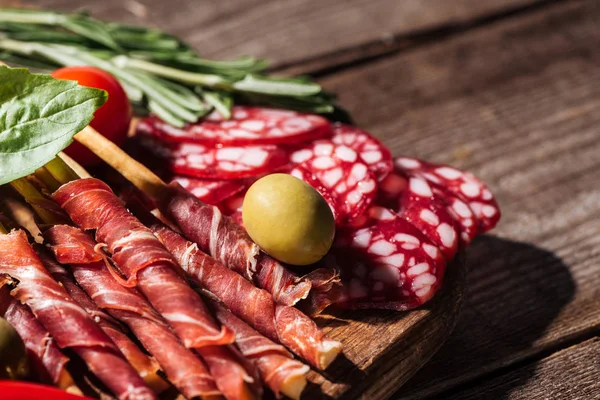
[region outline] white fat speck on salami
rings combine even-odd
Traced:
[[[492,193],[486,185],[472,174],[446,165],[439,165],[408,157],[402,157],[395,158],[394,162],[396,166],[403,169],[412,174],[417,174],[428,181],[432,186],[437,188],[446,193],[450,193],[469,207],[472,211],[477,221],[479,230],[482,233],[490,230],[496,225],[500,218],[500,209]],[[460,204],[455,206],[456,202],[452,201],[452,206],[462,210],[464,215],[468,214]]]
[[[339,200],[334,192],[330,191],[316,176],[315,177],[303,163],[295,166],[289,173],[291,175],[302,180],[310,185],[319,192],[328,204],[333,214],[336,225],[342,223],[344,218],[344,212],[340,205]]]
[[[460,233],[460,240],[459,247],[464,248],[472,241],[479,232],[477,220],[472,210],[466,203],[449,191],[434,186],[433,189],[435,196],[443,201],[446,206],[446,209],[456,222]]]
[[[375,176],[365,163],[361,161],[357,152],[348,146],[337,144],[327,139],[323,139],[314,142],[305,148],[297,150],[290,155],[290,162],[295,165],[301,165],[303,169],[311,173],[322,185],[321,189],[329,192],[332,198],[336,198],[339,208],[338,213],[343,224],[349,224],[361,216],[374,199],[378,186]]]
[[[431,299],[440,287],[447,263],[438,248],[410,223],[404,220],[391,210],[377,206],[371,206],[367,212],[368,220],[365,226],[358,228],[346,227],[338,231],[334,245],[326,260],[329,265],[340,271],[343,285],[342,293],[339,298],[339,305],[348,308],[381,308],[399,310],[408,310],[419,306]]]
[[[357,152],[362,162],[365,163],[374,174],[378,181],[382,181],[393,169],[393,164],[391,154],[388,148],[373,136],[367,132],[355,127],[339,123],[335,123],[332,127],[333,134],[330,141],[338,145],[343,145],[351,148]]]
[[[172,173],[192,176],[197,178],[218,179],[233,179],[250,177],[270,172],[288,163],[288,152],[284,149],[274,145],[230,146],[221,146],[213,147],[201,144],[183,143],[170,143],[163,140],[156,133],[138,130],[138,142],[157,156],[165,159],[168,168]]]
[[[151,129],[160,131],[166,140],[174,142],[184,142],[214,144],[222,144],[232,146],[267,144],[291,144],[315,139],[329,134],[331,130],[330,123],[324,118],[320,116],[292,111],[248,106],[233,106],[231,119],[226,120],[216,111],[196,123],[187,125],[183,128],[172,127],[154,116],[149,117],[143,120],[141,129]]]
[[[215,205],[227,199],[244,190],[247,186],[247,182],[244,180],[222,180],[216,179],[212,180],[208,179],[202,179],[186,176],[176,175],[172,180],[177,182],[184,188],[204,202],[208,204]]]
[[[460,239],[460,230],[455,219],[450,213],[444,200],[436,196],[433,188],[425,179],[415,175],[411,175],[409,170],[397,165],[396,170],[390,177],[394,176],[398,179],[386,178],[387,181],[393,180],[393,182],[385,182],[384,189],[380,189],[383,199],[389,204],[389,196],[394,196],[397,203],[393,208],[401,218],[409,222],[434,243],[443,253],[447,260],[451,260],[457,252]]]

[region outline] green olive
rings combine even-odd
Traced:
[[[25,378],[28,374],[28,362],[27,351],[21,338],[16,331],[13,326],[8,323],[4,318],[0,318],[0,379],[20,379]]]
[[[271,174],[258,180],[250,187],[245,196],[242,208],[242,216],[244,225],[249,235],[266,253],[283,262],[294,265],[306,265],[314,263],[321,259],[329,250],[332,244],[335,232],[335,224],[333,215],[326,201],[314,188],[298,178],[285,174]]]

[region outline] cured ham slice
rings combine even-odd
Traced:
[[[121,400],[156,399],[154,393],[147,387],[142,379],[126,360],[115,345],[94,321],[91,316],[72,299],[61,285],[55,281],[46,270],[28,241],[27,236],[23,231],[14,231],[8,234],[0,235],[0,274],[5,274],[4,284],[8,283],[15,286],[10,294],[28,306],[41,324],[48,330],[60,348],[69,348],[76,352],[86,363],[89,369]]]
[[[288,152],[284,148],[273,145],[263,145],[215,147],[193,143],[166,143],[155,137],[139,135],[139,143],[149,150],[155,155],[163,159],[170,171],[177,174],[190,175],[198,178],[219,179],[233,179],[250,177],[270,172],[288,163]]]
[[[99,243],[106,243],[114,261],[127,278],[127,285],[136,286],[148,299],[152,305],[170,324],[187,347],[199,347],[232,343],[234,334],[226,328],[219,329],[201,299],[178,274],[175,260],[147,228],[131,215],[107,185],[95,178],[77,180],[64,185],[52,196],[78,226],[86,230],[96,230],[96,238]],[[86,210],[98,210],[90,213]]]
[[[9,288],[6,286],[0,289],[0,315],[8,321],[16,330],[19,335],[22,339],[26,347],[31,368],[37,377],[43,382],[52,383],[65,390],[72,390],[74,385],[71,377],[65,368],[69,358],[65,356],[47,330],[37,320],[29,308],[11,296]]]
[[[451,193],[459,199],[466,203],[473,212],[478,222],[479,230],[482,233],[489,231],[496,225],[500,218],[500,209],[492,193],[486,185],[472,174],[468,172],[461,171],[450,166],[434,164],[413,158],[403,156],[394,159],[395,164],[407,170],[420,175],[442,191]]]
[[[361,228],[348,228],[338,232],[332,249],[326,260],[331,266],[340,270],[344,286],[338,301],[338,305],[349,308],[379,308],[401,310],[408,310],[423,304],[434,296],[443,281],[446,263],[439,249],[411,224],[386,208],[374,206],[369,209],[368,220]]]
[[[326,337],[322,331],[318,329],[312,320],[295,308],[275,303],[269,293],[254,286],[248,281],[198,249],[197,245],[188,241],[178,234],[146,214],[143,218],[165,246],[173,254],[189,277],[210,292],[228,307],[234,314],[248,323],[265,336],[286,346],[297,355],[319,369],[325,369],[342,348],[340,343]]]
[[[33,245],[41,261],[57,282],[59,282],[76,302],[93,317],[96,322],[112,341],[113,341],[129,362],[138,372],[149,386],[157,392],[165,390],[168,386],[164,380],[157,375],[159,368],[157,362],[149,357],[143,352],[139,348],[126,334],[123,330],[121,325],[113,318],[100,309],[88,295],[76,284],[68,270],[57,262],[47,251],[42,245]],[[78,253],[75,257],[79,257]]]
[[[247,383],[254,381],[246,370],[223,345],[232,343],[236,335],[226,327],[219,328],[200,297],[185,281],[179,274],[180,269],[170,253],[162,245],[149,229],[131,215],[106,184],[96,179],[90,178],[73,181],[64,185],[53,194],[53,198],[69,215],[73,221],[83,229],[96,231],[96,240],[100,243],[106,243],[113,260],[127,278],[125,284],[137,286],[150,303],[168,322],[187,347],[196,348],[206,362],[220,391],[227,397],[233,399],[245,399],[251,396]],[[96,210],[93,214],[86,210]]]
[[[140,121],[137,128],[139,132],[158,134],[162,136],[165,140],[181,142],[200,142],[233,145],[292,143],[310,140],[328,134],[331,128],[329,122],[321,116],[285,110],[245,106],[233,106],[231,119],[225,120],[219,113],[214,112],[204,119],[194,124],[188,125],[184,128],[175,128],[155,117],[150,117]]]
[[[236,344],[246,358],[252,361],[259,369],[262,381],[271,389],[277,398],[281,398],[282,394],[293,399],[299,399],[306,384],[305,375],[311,368],[294,359],[290,353],[282,346],[271,341],[233,314],[224,306],[217,302],[212,302],[212,307],[219,321],[233,330],[236,334]]]
[[[51,271],[54,276],[61,276],[60,280],[67,288],[80,286],[87,293],[81,294],[88,299],[93,298],[96,304],[124,324],[128,326],[140,342],[162,367],[170,382],[188,398],[215,395],[219,393],[213,380],[203,362],[180,342],[168,326],[164,320],[150,305],[137,290],[124,287],[115,280],[102,262],[84,262],[96,253],[92,250],[88,257],[81,258],[82,252],[89,252],[94,246],[94,241],[86,234],[76,228],[64,225],[56,225],[45,232],[44,236],[51,244],[53,249],[61,248],[65,245],[72,248],[71,254],[63,252],[56,258],[63,263],[70,265],[73,276],[61,265],[53,263]],[[78,243],[81,247],[79,251],[74,248]],[[109,316],[98,310],[102,314],[112,320]],[[75,285],[73,278],[79,285]]]
[[[230,218],[222,214],[217,207],[211,206],[202,202],[175,183],[171,183],[169,193],[165,195],[158,205],[162,213],[177,224],[186,237],[197,244],[201,250],[209,254],[221,263],[254,283],[259,287],[268,291],[279,304],[293,305],[308,296],[312,285],[310,280],[312,275],[301,278],[297,276],[269,256],[260,253],[259,248],[250,238],[244,229]],[[321,271],[333,281],[337,278],[333,272]],[[327,285],[321,285],[318,290],[327,289]]]

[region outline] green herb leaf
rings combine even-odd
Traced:
[[[97,20],[84,13],[66,14],[34,10],[0,9],[0,51],[12,58],[18,57],[21,65],[31,67],[52,64],[59,66],[91,65],[109,71],[122,83],[128,96],[135,106],[145,114],[149,111],[176,125],[195,122],[213,108],[224,116],[228,116],[233,103],[284,108],[307,112],[329,114],[329,118],[336,119],[341,115],[333,97],[323,92],[321,87],[308,77],[284,78],[270,76],[265,72],[267,61],[249,57],[226,61],[204,59],[193,49],[176,37],[160,30],[139,26],[132,26]]]
[[[16,179],[28,175],[51,160],[72,142],[72,137],[92,121],[94,112],[106,101],[107,96],[105,91],[79,86],[75,81],[57,80],[48,75],[32,74],[27,69],[13,69],[6,67],[0,67],[0,80],[2,87],[0,91],[0,185]]]
[[[252,75],[248,75],[242,80],[234,83],[233,88],[239,91],[284,96],[310,96],[320,93],[322,89],[317,83],[308,83],[297,80],[282,79],[278,80],[272,78],[268,79],[263,78]]]

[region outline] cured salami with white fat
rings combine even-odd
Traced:
[[[468,172],[461,171],[452,167],[444,165],[439,165],[408,157],[403,156],[395,159],[395,164],[400,167],[418,174],[427,180],[433,185],[445,192],[449,192],[468,205],[473,212],[478,222],[479,230],[481,233],[489,231],[496,225],[500,218],[500,209],[493,195],[487,186],[472,174]]]
[[[244,145],[295,143],[316,139],[329,133],[331,129],[330,124],[325,118],[312,114],[307,114],[286,110],[246,106],[233,106],[231,118],[225,121],[219,112],[214,112],[195,124],[190,124],[183,128],[178,128],[171,126],[155,117],[150,117],[141,121],[137,128],[139,132],[144,133],[161,134],[167,141],[215,144],[222,144],[239,146]]]
[[[329,140],[320,140],[315,142],[309,147],[293,152],[290,157],[292,163],[299,164],[305,170],[310,172],[317,181],[322,183],[323,187],[333,196],[337,198],[338,209],[336,214],[341,221],[348,223],[361,216],[374,199],[377,189],[377,182],[374,175],[360,159],[356,151],[345,145],[338,145]],[[312,179],[306,182],[310,184],[316,180]],[[329,206],[336,207],[335,203]]]
[[[369,208],[367,224],[360,228],[348,228],[339,230],[333,248],[327,258],[327,263],[340,271],[343,283],[343,289],[337,301],[340,306],[350,308],[378,308],[400,310],[408,310],[421,305],[433,297],[441,285],[447,264],[438,248],[410,223],[400,218],[397,214],[383,207],[374,206]]]
[[[317,190],[326,201],[332,211],[336,224],[336,225],[342,222],[344,216],[342,212],[342,209],[337,196],[333,193],[315,176],[303,165],[296,165],[290,172],[291,175],[304,181]]]
[[[241,192],[247,187],[247,183],[243,180],[199,179],[191,177],[177,175],[171,181],[175,181],[202,201],[208,204],[215,205]]]
[[[273,145],[263,145],[215,147],[194,143],[172,143],[166,142],[157,137],[146,135],[139,135],[139,142],[157,156],[165,160],[167,168],[173,173],[193,176],[198,178],[217,179],[232,179],[248,177],[270,172],[288,163],[288,152],[283,148]]]
[[[393,167],[391,154],[388,148],[377,139],[370,134],[356,127],[339,123],[333,124],[333,134],[331,138],[332,142],[338,145],[344,145],[353,149],[357,152],[362,162],[366,164],[376,177],[378,181],[382,180],[392,171]]]
[[[451,260],[457,252],[459,241],[459,229],[456,221],[450,213],[444,200],[436,195],[433,189],[426,180],[418,176],[404,176],[400,170],[386,177],[381,187],[379,196],[387,206],[391,203],[391,207],[399,216],[412,224],[436,245],[442,252],[447,260]]]

